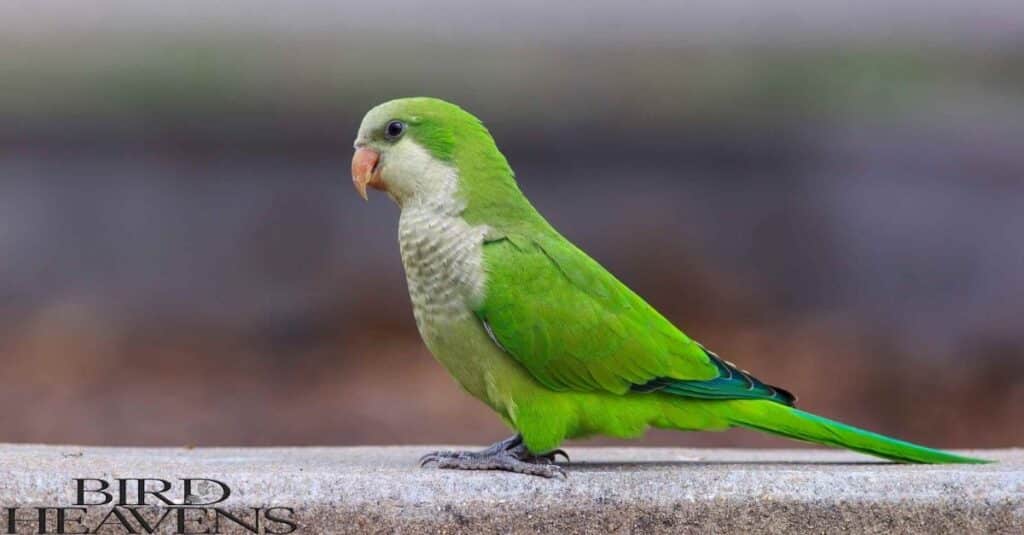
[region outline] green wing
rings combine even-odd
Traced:
[[[537,380],[552,390],[605,391],[615,393],[663,391],[683,396],[710,399],[772,399],[789,404],[793,398],[783,390],[766,385],[709,352],[681,332],[663,316],[583,252],[557,234],[541,234],[536,238],[508,235],[485,242],[484,255],[488,276],[485,300],[476,312],[495,343],[522,364]]]

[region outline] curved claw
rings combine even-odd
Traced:
[[[533,465],[537,468],[530,470],[525,470],[518,472],[524,474],[538,476],[550,479],[558,479],[567,480],[568,476],[564,469],[559,466],[551,464],[546,465]]]
[[[556,460],[558,455],[560,455],[564,458],[566,462],[571,462],[569,456],[565,450],[561,449],[556,449],[544,455],[554,461]]]
[[[547,464],[555,464],[559,455],[565,458],[566,463],[571,461],[567,453],[561,449],[557,449],[538,455],[531,455],[528,459]]]

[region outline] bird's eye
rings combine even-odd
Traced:
[[[405,123],[395,120],[388,123],[385,128],[385,137],[391,140],[394,140],[400,137],[405,131],[406,127]]]

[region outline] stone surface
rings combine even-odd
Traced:
[[[186,530],[194,532],[253,533],[223,514],[228,512],[263,534],[293,529],[281,517],[297,525],[296,533],[395,532],[415,533],[496,532],[602,533],[606,532],[741,533],[850,532],[863,533],[1024,533],[1024,449],[977,451],[968,453],[1000,461],[990,465],[909,466],[884,463],[852,453],[830,450],[723,450],[604,448],[572,448],[567,480],[551,480],[505,473],[459,472],[417,468],[416,458],[435,447],[273,448],[111,448],[66,446],[0,445],[0,532],[5,532],[12,507],[20,533],[37,532],[38,507],[76,507],[76,478],[103,479],[116,503],[120,478],[160,478],[172,485],[162,496],[181,505],[184,478],[207,478],[225,483],[231,494],[219,504],[203,505],[224,495],[215,483],[195,481],[191,508],[158,503],[156,496],[146,496],[147,507],[133,507],[135,492],[127,492],[127,505],[104,504],[64,510],[65,532],[126,533],[118,514],[144,534],[136,518],[152,521],[167,513],[155,532],[175,533],[182,514]],[[47,511],[50,532],[56,532],[56,509]],[[85,503],[102,501],[104,494],[84,493]],[[146,488],[160,491],[162,482],[149,481]],[[85,489],[98,488],[100,481],[84,481]]]

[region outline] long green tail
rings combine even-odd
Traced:
[[[728,406],[722,415],[736,425],[809,442],[849,449],[892,460],[913,463],[987,463],[991,461],[962,456],[914,444],[857,428],[771,401],[761,400],[736,400],[723,403]]]

